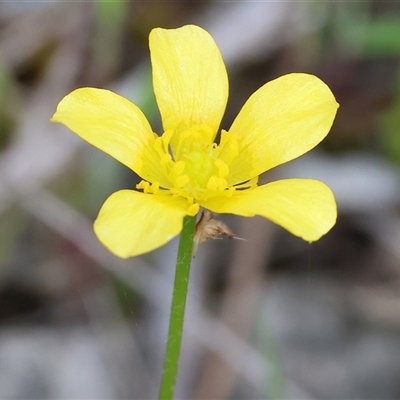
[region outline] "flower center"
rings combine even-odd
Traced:
[[[207,187],[207,184],[210,178],[215,172],[214,158],[212,152],[212,148],[208,151],[199,149],[191,152],[183,158],[185,163],[185,167],[184,171],[189,176],[190,182],[196,186]]]
[[[238,145],[236,139],[226,131],[222,131],[220,145],[212,142],[212,134],[207,126],[197,126],[179,132],[167,131],[155,140],[154,146],[160,158],[159,163],[171,186],[163,188],[158,182],[141,181],[137,186],[138,189],[143,189],[145,193],[170,194],[185,197],[194,207],[196,213],[198,209],[197,203],[216,196],[224,196],[231,197],[236,189],[241,189],[243,185],[229,185],[227,178],[229,174],[229,166],[231,162],[238,154]],[[246,187],[255,186],[257,182],[253,180],[245,185]]]

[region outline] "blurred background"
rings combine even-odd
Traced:
[[[309,245],[262,218],[219,217],[246,241],[211,240],[202,245],[193,262],[176,398],[190,399],[400,399],[400,2],[365,1],[361,2],[301,1],[251,2],[247,1],[176,1],[0,2],[0,399],[153,399],[157,397],[166,339],[177,241],[147,255],[123,261],[114,257],[97,242],[91,226],[104,200],[118,188],[133,188],[139,180],[130,170],[84,142],[65,127],[48,122],[61,98],[79,86],[107,87],[137,103],[147,115],[156,133],[162,130],[152,89],[147,36],[153,27],[173,28],[193,22],[210,31],[221,50],[230,77],[230,99],[222,127],[227,129],[249,95],[266,82],[288,72],[308,72],[319,76],[330,86],[341,106],[331,132],[319,148],[295,161],[274,169],[261,178],[264,182],[285,177],[310,177],[324,180],[335,192],[340,212],[336,227],[318,242]]]

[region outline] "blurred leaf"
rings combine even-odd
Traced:
[[[0,58],[0,150],[4,148],[8,143],[15,128],[17,120],[19,108],[19,98],[17,88],[14,80],[10,73],[4,66]]]
[[[395,98],[391,106],[386,113],[382,114],[381,123],[382,136],[383,144],[389,158],[397,164],[400,165],[400,69],[398,73],[396,89],[395,94]]]
[[[143,71],[141,76],[139,80],[140,82],[139,92],[140,100],[136,103],[146,116],[149,121],[153,125],[154,120],[158,118],[157,123],[160,123],[159,117],[160,118],[157,105],[155,96],[152,84],[152,73],[150,63],[149,63]]]
[[[117,301],[120,305],[122,310],[126,316],[133,316],[137,314],[140,301],[139,302],[140,296],[132,289],[131,285],[127,284],[122,279],[114,278],[112,282]]]
[[[95,24],[94,37],[92,43],[93,62],[91,74],[95,80],[106,80],[114,77],[121,66],[123,42],[123,37],[125,24],[128,13],[129,2],[121,1],[95,1]]]
[[[342,45],[342,50],[348,51],[352,56],[359,55],[364,48],[366,34],[370,20],[369,7],[369,1],[363,2],[352,3],[347,6],[337,8],[334,21],[336,34]]]
[[[14,254],[18,245],[20,245],[23,231],[25,230],[28,222],[28,217],[25,213],[14,207],[12,207],[0,217],[0,282],[2,281],[1,277],[10,259]]]
[[[98,22],[104,26],[114,27],[119,25],[124,20],[129,2],[125,2],[119,0],[115,1],[99,1],[95,2],[96,12],[98,18]]]
[[[266,372],[264,392],[266,399],[288,399],[288,385],[282,357],[279,338],[277,336],[269,327],[269,322],[265,316],[265,309],[257,319],[256,332],[256,347],[267,362],[270,368]]]
[[[91,149],[87,153],[85,158],[83,161],[84,166],[83,175],[83,192],[80,194],[84,196],[83,201],[90,211],[97,213],[100,207],[110,194],[120,189],[124,182],[124,172],[130,173],[130,170],[125,167],[113,158],[106,154],[95,149]],[[134,176],[132,173],[132,179]]]
[[[386,57],[400,54],[400,17],[397,15],[386,15],[376,18],[373,17],[369,6],[370,2],[361,2],[347,7],[343,7],[338,10],[336,18],[336,31],[338,36],[342,42],[349,50],[354,51],[353,56],[357,55],[361,57]]]
[[[371,57],[399,55],[400,53],[400,17],[395,15],[391,16],[385,16],[369,24],[366,30],[365,34],[364,55]]]

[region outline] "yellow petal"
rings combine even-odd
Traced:
[[[138,107],[126,99],[108,90],[92,88],[80,88],[72,92],[63,98],[58,105],[56,113],[52,117],[51,121],[63,124],[88,142],[116,159],[134,171],[143,178],[152,182],[157,181],[164,185],[168,183],[159,167],[158,156],[153,146],[155,136],[145,116]]]
[[[254,93],[247,101],[234,121],[229,131],[237,140],[239,144],[239,155],[231,164],[228,179],[229,184],[240,183],[256,176],[276,166],[296,158],[312,149],[326,136],[330,129],[339,106],[328,86],[315,76],[301,73],[293,73],[281,77],[267,83]]]
[[[283,227],[293,234],[307,241],[315,241],[330,230],[335,223],[337,215],[336,203],[332,191],[322,182],[310,179],[287,179],[277,181],[252,189],[236,191],[232,198],[220,197],[211,199],[200,205],[218,213],[230,213],[250,217],[256,215],[263,216]]]
[[[122,258],[126,258],[146,253],[163,245],[181,232],[183,219],[187,212],[187,202],[183,199],[170,196],[145,194],[131,190],[122,190],[112,194],[104,203],[94,224],[95,233],[101,242],[113,253]]]
[[[227,73],[219,49],[209,33],[197,26],[188,25],[177,29],[165,29],[157,28],[152,30],[149,37],[150,45],[154,90],[162,118],[164,131],[175,130],[182,131],[195,125],[208,126],[212,136],[210,140],[214,139],[225,109],[228,96],[228,82]],[[172,147],[176,146],[177,136],[172,138]]]

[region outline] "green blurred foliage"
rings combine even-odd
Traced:
[[[21,239],[29,224],[30,220],[28,215],[20,210],[18,207],[11,207],[7,212],[0,215],[0,287],[3,280],[5,271],[17,251],[17,249],[21,242]]]
[[[255,337],[254,342],[257,349],[264,358],[266,360],[267,366],[265,382],[267,382],[264,388],[264,394],[266,399],[288,399],[288,382],[284,365],[280,344],[280,340],[279,335],[272,331],[270,326],[272,325],[265,316],[265,310],[258,310],[259,314],[255,324]]]
[[[0,57],[0,152],[8,144],[17,123],[17,115],[20,108],[20,105],[18,89],[11,74],[3,64]]]
[[[400,53],[400,15],[386,15],[374,17],[369,10],[369,2],[356,3],[355,7],[346,7],[338,8],[335,21],[337,34],[343,45],[353,51],[356,50],[355,56],[363,58],[398,56]]]
[[[113,278],[112,283],[112,287],[117,301],[124,315],[128,318],[137,318],[140,311],[141,297],[133,290],[131,286],[122,280],[117,278]]]
[[[394,94],[394,99],[390,107],[386,112],[382,114],[381,119],[381,125],[383,142],[384,148],[389,158],[394,162],[400,166],[400,70],[399,68],[397,81]]]

